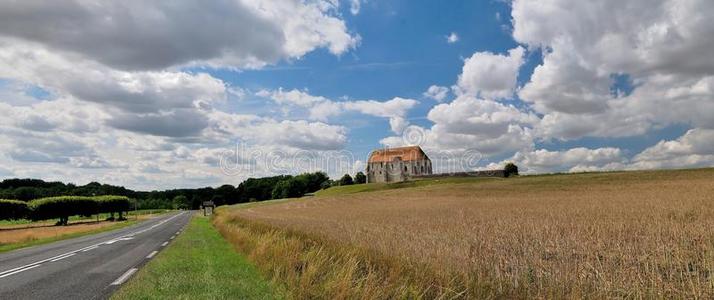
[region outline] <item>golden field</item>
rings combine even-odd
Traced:
[[[285,284],[296,298],[585,298],[713,298],[714,292],[714,169],[603,173],[532,176],[504,179],[466,179],[434,181],[405,188],[379,190],[341,194],[336,190],[325,196],[219,209],[214,222],[222,234],[272,278]]]

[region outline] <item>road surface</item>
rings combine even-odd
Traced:
[[[179,212],[165,215],[126,228],[14,251],[0,254],[0,299],[103,299],[107,298],[158,252],[172,241],[175,236],[181,232],[190,219],[191,212]]]

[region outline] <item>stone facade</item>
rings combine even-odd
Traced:
[[[399,182],[407,180],[412,177],[427,175],[432,174],[432,168],[431,161],[420,147],[415,146],[409,147],[391,148],[376,150],[370,154],[366,171],[368,183],[389,182]]]

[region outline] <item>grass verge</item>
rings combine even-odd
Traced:
[[[132,225],[140,222],[136,220],[128,220],[107,226],[96,229],[86,231],[63,234],[51,237],[30,240],[16,243],[0,244],[0,253],[6,252],[22,248],[41,245],[50,243],[62,240],[74,238],[98,233],[118,229]]]
[[[115,294],[111,299],[281,299],[284,294],[279,287],[263,278],[256,267],[249,263],[247,259],[236,252],[233,248],[212,226],[208,218],[197,215],[192,218],[190,225],[166,250],[161,252],[132,279]]]

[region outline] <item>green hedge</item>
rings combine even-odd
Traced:
[[[37,199],[29,202],[29,207],[31,211],[30,215],[30,219],[37,221],[38,220],[46,220],[59,218],[58,224],[66,226],[69,216],[79,215],[82,216],[90,216],[98,211],[98,201],[90,197],[74,196],[62,196],[60,197],[54,197]]]
[[[59,219],[58,225],[66,225],[70,216],[80,215],[81,216],[89,216],[99,213],[108,213],[112,214],[117,213],[122,220],[122,213],[131,210],[131,200],[123,196],[99,196],[95,197],[73,196],[62,196],[58,197],[41,198],[27,202],[12,200],[0,200],[0,220],[25,219],[30,219],[34,221],[54,219]]]
[[[0,220],[12,220],[23,219],[28,217],[29,211],[27,203],[22,201],[12,200],[6,200],[0,199]]]
[[[108,213],[112,214],[112,219],[114,213],[118,213],[121,220],[123,218],[122,213],[131,209],[131,202],[129,198],[124,196],[98,196],[93,198],[98,204],[98,213]]]

